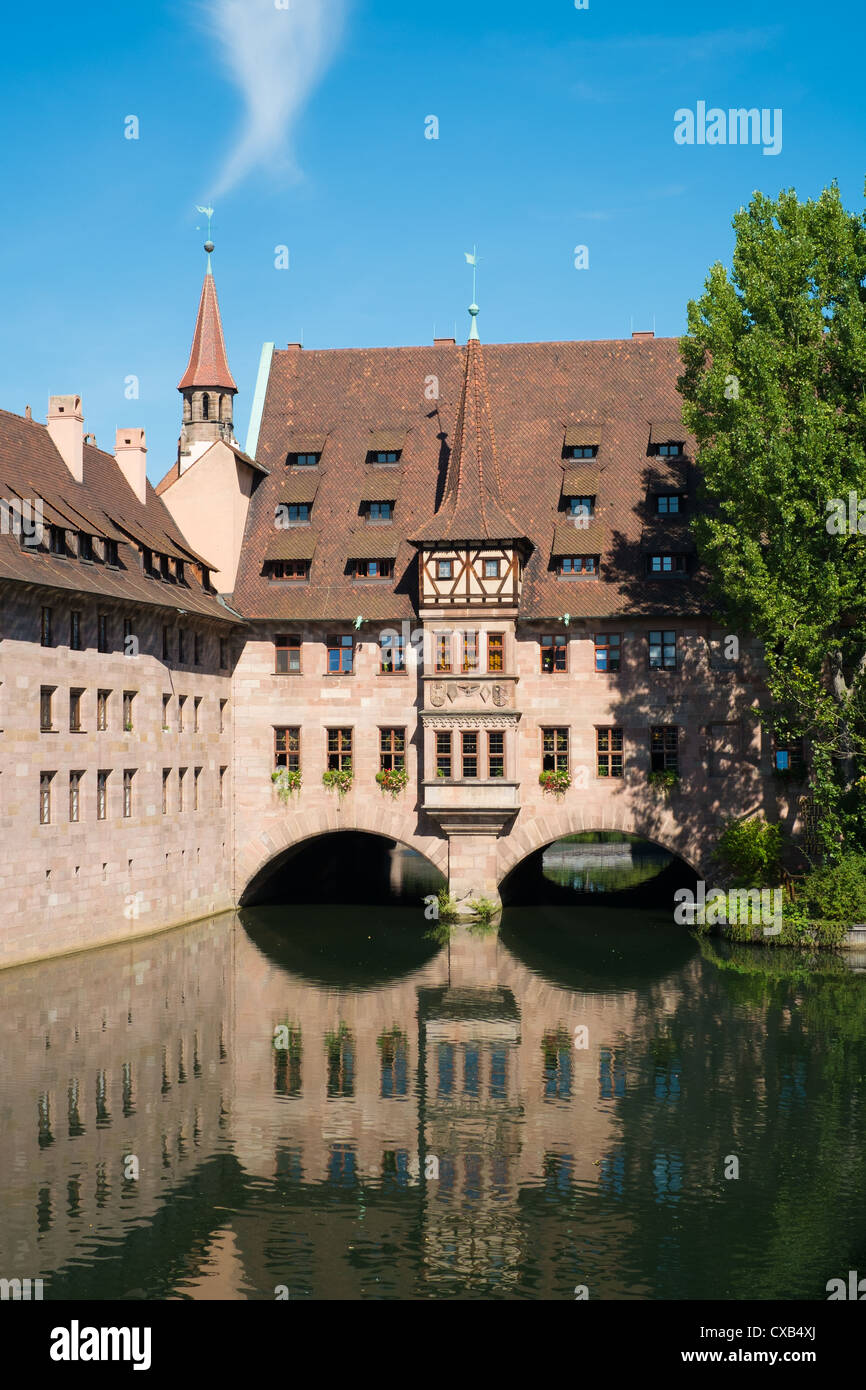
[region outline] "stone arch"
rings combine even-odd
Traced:
[[[685,835],[673,826],[661,832],[625,812],[601,817],[576,809],[570,810],[560,809],[527,821],[500,842],[497,859],[497,884],[501,884],[507,875],[526,858],[564,836],[582,832],[607,830],[637,835],[677,856],[700,878],[706,877],[703,865],[706,853],[705,847],[691,842],[684,844]]]
[[[417,815],[385,806],[368,809],[343,809],[329,808],[305,811],[292,815],[290,810],[279,822],[249,839],[237,852],[235,858],[235,901],[239,902],[253,881],[269,863],[288,850],[319,836],[346,831],[363,832],[394,840],[421,854],[447,877],[448,869],[448,843],[442,837],[417,834]]]

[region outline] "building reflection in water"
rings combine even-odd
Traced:
[[[139,942],[0,974],[0,1028],[6,1064],[2,1096],[0,1274],[45,1279],[46,1297],[272,1297],[280,1285],[293,1297],[567,1296],[576,1283],[590,1282],[596,1297],[658,1296],[655,1271],[661,1249],[674,1264],[684,1259],[676,1229],[667,1227],[644,1260],[635,1258],[636,1224],[679,1212],[696,1175],[682,1132],[685,1067],[698,1064],[667,1024],[701,992],[701,959],[690,937],[659,938],[653,970],[616,960],[608,938],[568,947],[555,910],[533,917],[525,948],[514,949],[515,932],[473,934],[463,927],[437,946],[418,908],[300,908],[247,910]],[[815,1081],[813,1067],[786,1052],[774,1120],[797,1119]],[[763,1105],[763,1075],[748,1084],[747,1105]],[[718,999],[707,1026],[718,1030]]]

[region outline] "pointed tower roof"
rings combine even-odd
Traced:
[[[473,314],[472,328],[466,349],[464,377],[453,447],[451,452],[443,495],[435,516],[410,538],[415,543],[522,540],[524,532],[507,511],[502,498],[501,481],[483,355],[475,320],[478,308],[473,304],[469,312]]]
[[[178,385],[180,391],[194,387],[212,388],[219,387],[232,391],[238,391],[229,369],[214,278],[208,265],[202,289],[193,341],[188,366]]]

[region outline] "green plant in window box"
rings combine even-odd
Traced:
[[[446,773],[444,769],[440,767],[437,767],[436,772],[436,777],[445,779]]]
[[[561,1024],[554,1030],[550,1030],[543,1035],[541,1044],[544,1060],[544,1067],[546,1071],[553,1071],[558,1068],[561,1052],[569,1053],[573,1045],[572,1034]]]
[[[294,1060],[300,1060],[303,1054],[302,1033],[300,1024],[286,1020],[282,1023],[274,1026],[274,1050],[287,1052],[289,1057]]]
[[[648,781],[649,785],[657,787],[667,794],[679,784],[679,773],[674,769],[670,768],[651,770],[648,775]]]
[[[377,1039],[377,1046],[380,1051],[382,1062],[388,1065],[393,1064],[400,1049],[405,1049],[408,1041],[405,1033],[398,1026],[393,1026],[390,1030],[382,1033]]]
[[[324,1041],[325,1045],[325,1049],[328,1054],[339,1054],[344,1044],[351,1040],[351,1032],[348,1026],[345,1022],[341,1021],[336,1030],[330,1030],[326,1032]]]
[[[539,783],[545,793],[556,795],[561,795],[565,793],[571,784],[571,774],[566,768],[554,770],[543,770],[539,776]]]
[[[287,803],[292,793],[299,792],[302,784],[302,777],[299,769],[288,769],[282,766],[272,772],[271,778],[281,802]]]
[[[126,732],[133,732],[133,725],[131,721],[127,721],[124,726]]]
[[[322,780],[325,787],[330,790],[336,790],[341,800],[352,787],[353,779],[353,771],[351,763],[347,762],[342,768],[329,768],[323,774]]]
[[[389,793],[395,798],[405,789],[408,783],[408,774],[405,768],[394,768],[382,770],[376,774],[376,780],[384,794]]]

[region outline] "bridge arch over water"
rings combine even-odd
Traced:
[[[420,856],[447,880],[449,873],[449,841],[445,835],[420,833],[417,812],[386,800],[374,807],[331,806],[292,813],[291,806],[277,823],[272,822],[246,843],[236,857],[236,901],[242,906],[262,900],[266,886],[303,850],[322,842],[336,849],[342,835],[375,837],[380,852],[382,845],[405,847]],[[668,808],[662,820],[651,813],[632,815],[624,811],[605,816],[584,808],[553,807],[541,817],[518,816],[512,831],[495,839],[495,874],[497,891],[522,867],[558,840],[580,833],[604,831],[634,836],[669,853],[699,879],[708,877],[706,845],[698,844],[685,826],[677,826]],[[484,896],[485,886],[479,884],[477,896]]]
[[[264,884],[293,853],[326,837],[330,839],[346,833],[369,835],[380,841],[391,841],[419,854],[447,879],[448,871],[448,841],[443,837],[418,834],[418,815],[385,806],[371,810],[345,811],[330,808],[287,816],[278,828],[271,827],[247,843],[236,859],[236,901],[242,906],[255,900]]]
[[[579,808],[567,809],[563,808],[518,824],[512,833],[498,842],[497,877],[499,886],[524,861],[566,836],[590,832],[606,831],[633,835],[661,848],[683,862],[698,878],[705,877],[704,847],[695,844],[684,831],[660,830],[652,819],[621,813],[608,817],[588,814]]]

